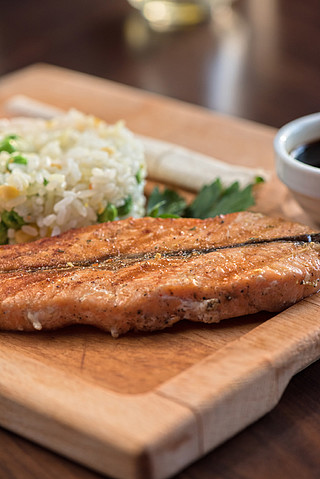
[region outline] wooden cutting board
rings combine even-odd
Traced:
[[[0,425],[103,473],[123,479],[159,479],[171,476],[266,413],[275,406],[292,376],[320,357],[320,295],[314,295],[278,315],[264,314],[224,321],[218,325],[181,323],[166,331],[150,334],[130,334],[115,340],[108,335],[89,327],[75,327],[48,333],[0,333]],[[74,107],[112,122],[123,119],[134,132],[179,144],[230,163],[261,167],[273,170],[273,129],[246,121],[212,113],[203,109],[92,77],[46,65],[35,65],[0,80],[0,113],[6,116],[5,101],[13,95],[22,94],[64,109]],[[260,190],[257,207],[260,211],[275,213],[306,222],[310,222],[273,174],[272,180]]]

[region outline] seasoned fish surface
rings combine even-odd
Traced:
[[[59,236],[24,244],[0,247],[0,329],[17,330],[52,329],[77,323],[94,325],[116,336],[131,330],[160,330],[182,319],[212,323],[228,318],[263,311],[279,311],[320,290],[320,239],[306,226],[254,213],[241,212],[204,220],[146,218],[117,221],[70,231]]]

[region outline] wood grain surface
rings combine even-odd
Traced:
[[[2,333],[0,339],[1,390],[0,397],[0,425],[96,470],[115,477],[128,478],[164,478],[177,472],[229,438],[273,408],[277,403],[292,376],[318,358],[320,354],[319,296],[314,296],[277,315],[260,315],[228,321],[216,326],[182,324],[157,334],[129,335],[116,341],[91,328],[69,328],[59,332],[34,334]],[[231,163],[262,166],[271,170],[273,166],[272,142],[274,131],[270,128],[212,113],[201,109],[80,74],[44,65],[37,65],[0,80],[1,113],[5,114],[5,101],[13,95],[21,93],[61,108],[76,107],[112,122],[122,118],[136,132],[181,144]],[[257,206],[261,210],[283,213],[285,204],[291,216],[306,218],[274,176],[273,180],[261,190]]]

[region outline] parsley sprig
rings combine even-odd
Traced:
[[[148,199],[147,210],[147,216],[166,218],[171,217],[175,218],[180,217],[205,218],[217,216],[217,215],[243,211],[254,205],[253,186],[258,183],[263,182],[262,177],[257,177],[253,183],[241,189],[238,182],[233,182],[229,187],[224,187],[220,179],[217,179],[212,183],[203,187],[193,201],[188,205],[183,197],[175,191],[167,188],[162,191],[156,186]]]

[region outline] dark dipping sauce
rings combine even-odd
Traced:
[[[291,155],[296,159],[301,162],[307,164],[311,166],[320,168],[320,139],[315,141],[301,145],[291,151]]]

